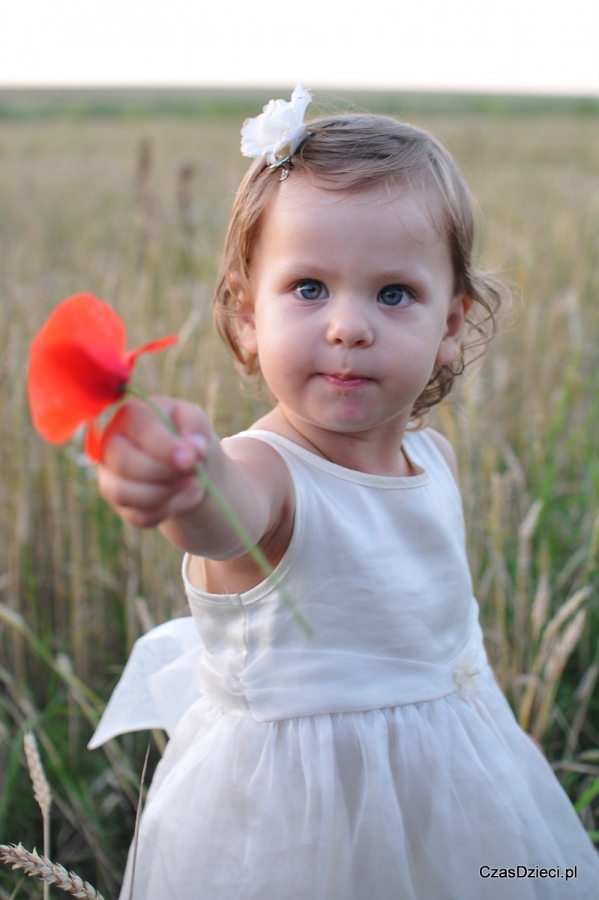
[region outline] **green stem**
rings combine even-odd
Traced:
[[[256,564],[265,577],[272,580],[274,586],[278,589],[283,600],[296,621],[308,636],[313,637],[313,629],[298,608],[295,602],[284,587],[276,575],[273,568],[259,547],[255,544],[247,531],[221,493],[200,464],[194,466],[195,473],[218,508],[241,541],[248,554]],[[160,406],[145,394],[129,384],[126,389],[126,393],[142,401],[156,414],[165,426],[174,434],[179,434],[173,422]]]

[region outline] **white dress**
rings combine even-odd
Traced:
[[[407,478],[375,476],[337,466],[270,432],[252,431],[243,434],[272,444],[286,461],[293,479],[297,501],[293,537],[276,573],[314,631],[312,638],[301,629],[270,581],[240,595],[210,595],[185,582],[192,617],[168,623],[139,641],[91,745],[96,746],[119,731],[164,724],[172,735],[156,773],[141,822],[133,900],[480,900],[588,900],[599,897],[599,858],[546,760],[518,727],[486,661],[465,551],[463,515],[457,486],[444,460],[426,431],[406,435],[404,448],[419,474]],[[130,860],[121,898],[129,898]]]

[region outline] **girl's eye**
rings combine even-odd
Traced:
[[[378,301],[387,306],[403,306],[412,301],[413,296],[408,289],[400,285],[388,285],[379,292]]]
[[[318,280],[306,279],[297,283],[294,289],[296,294],[298,294],[302,299],[309,300],[317,300],[322,299],[327,296],[326,288],[323,283]]]

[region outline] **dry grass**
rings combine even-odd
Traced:
[[[205,405],[222,435],[244,428],[264,407],[239,389],[238,378],[211,330],[210,298],[232,192],[246,166],[239,154],[239,121],[107,120],[4,122],[0,164],[0,276],[5,290],[0,310],[0,444],[2,451],[0,546],[0,741],[0,839],[36,843],[36,823],[21,786],[22,733],[33,727],[42,743],[62,827],[55,830],[55,857],[78,867],[81,860],[107,897],[115,896],[118,874],[132,830],[143,747],[132,737],[108,746],[105,757],[83,751],[91,729],[133,642],[149,618],[158,623],[183,610],[178,554],[156,535],[123,528],[97,498],[93,481],[75,446],[57,450],[43,445],[31,429],[24,393],[28,341],[53,306],[62,298],[84,288],[113,303],[129,325],[131,345],[177,330],[183,337],[174,351],[139,362],[139,380],[147,389],[181,396]],[[591,831],[596,831],[599,789],[599,630],[596,586],[599,545],[599,371],[597,367],[599,274],[599,124],[595,119],[563,115],[532,118],[463,116],[410,119],[432,130],[450,148],[467,173],[486,219],[484,263],[512,282],[515,299],[501,335],[474,379],[467,378],[454,398],[434,418],[458,450],[469,533],[470,559],[489,649],[498,677],[521,721],[541,743]]]

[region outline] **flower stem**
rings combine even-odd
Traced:
[[[243,544],[248,554],[256,564],[265,577],[271,580],[280,593],[282,599],[298,624],[309,637],[313,637],[313,629],[298,608],[295,602],[276,575],[273,568],[261,550],[254,542],[245,528],[214,483],[200,465],[196,464],[194,468],[196,475],[203,485],[209,495]],[[160,419],[165,426],[174,434],[178,434],[176,427],[165,411],[148,396],[129,384],[126,389],[126,393],[144,402]]]

